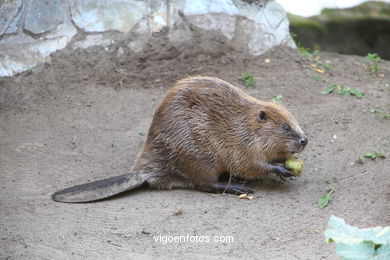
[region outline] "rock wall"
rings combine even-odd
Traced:
[[[192,40],[193,30],[197,28],[208,31],[216,31],[223,34],[231,46],[240,49],[244,49],[254,55],[260,55],[273,46],[283,44],[295,47],[289,33],[289,24],[285,12],[279,4],[272,0],[243,1],[237,0],[144,0],[53,0],[49,1],[35,0],[2,0],[0,4],[0,77],[9,76],[25,71],[42,62],[50,62],[50,53],[57,51],[68,46],[72,48],[86,48],[92,46],[108,46],[125,37],[130,37],[130,42],[128,47],[131,51],[138,52],[142,51],[144,45],[153,34],[168,27],[169,40],[173,43],[178,43]]]

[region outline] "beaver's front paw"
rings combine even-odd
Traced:
[[[296,175],[291,172],[292,169],[288,167],[284,166],[274,166],[274,172],[283,180],[288,177],[295,177]]]

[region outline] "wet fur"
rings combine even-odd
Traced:
[[[234,176],[250,179],[275,171],[274,164],[285,161],[290,154],[301,151],[303,147],[298,141],[304,134],[294,117],[283,107],[276,103],[260,101],[248,95],[240,89],[220,79],[209,77],[191,77],[180,81],[168,91],[166,96],[156,111],[148,133],[146,144],[138,155],[132,171],[138,176],[140,181],[148,183],[151,188],[161,189],[184,188],[198,189],[204,191],[214,191],[220,175],[227,172]],[[259,120],[260,111],[265,112],[265,120]],[[292,130],[287,133],[283,128],[287,124]]]

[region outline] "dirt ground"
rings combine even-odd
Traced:
[[[160,35],[150,42],[143,53],[136,54],[129,51],[125,40],[107,48],[96,47],[83,50],[64,50],[53,55],[51,63],[41,65],[14,78],[0,78],[0,259],[148,259],[182,257],[189,259],[246,259],[338,259],[334,245],[326,243],[323,234],[331,215],[345,218],[348,223],[362,227],[390,225],[390,120],[383,119],[380,114],[368,112],[375,107],[389,114],[390,106],[390,61],[380,61],[383,77],[370,75],[366,66],[368,62],[363,57],[320,53],[320,60],[332,64],[322,75],[311,66],[314,62],[290,48],[277,47],[258,57],[250,57],[227,46],[222,38],[207,35],[196,40],[193,45],[171,46]],[[302,177],[284,182],[272,175],[256,182],[254,200],[240,200],[234,195],[211,194],[188,190],[165,191],[142,189],[96,203],[68,204],[52,202],[50,195],[60,189],[85,182],[129,172],[138,151],[143,144],[155,109],[164,96],[165,91],[177,80],[190,75],[205,75],[219,77],[240,87],[256,98],[269,100],[279,94],[283,95],[281,102],[292,112],[309,135],[309,144],[300,155],[306,165]],[[155,238],[176,235],[206,237],[233,236],[233,242],[197,242],[168,243],[156,242]],[[321,95],[321,90],[333,83],[364,90],[365,98],[359,99],[353,96]],[[329,186],[334,187],[333,199],[327,207],[319,209],[316,198],[324,194]],[[388,158],[375,160],[365,159],[361,165],[355,161],[366,152],[383,152]],[[252,73],[257,83],[249,87],[243,86],[238,79],[243,72]]]

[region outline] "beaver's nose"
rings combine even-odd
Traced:
[[[299,142],[302,146],[306,146],[306,145],[308,142],[308,140],[306,136],[301,136],[300,140],[299,138]]]

